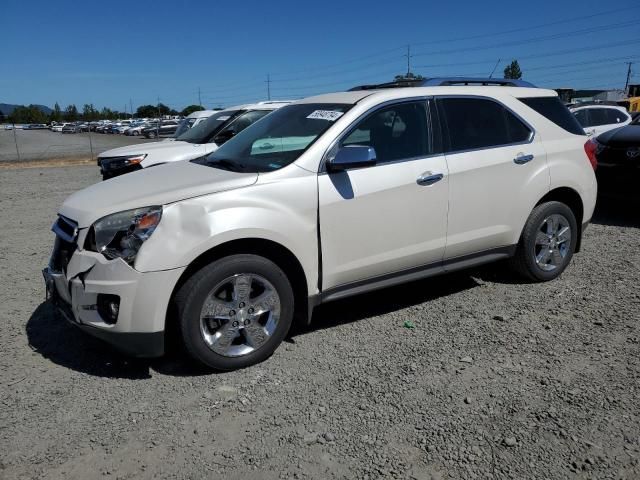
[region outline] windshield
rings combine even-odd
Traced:
[[[265,172],[277,170],[293,162],[342,115],[349,109],[352,105],[319,103],[321,104],[299,104],[282,107],[244,130],[213,153],[195,162],[213,167],[242,172]]]
[[[273,111],[274,110],[249,110],[233,118],[211,138],[208,141],[208,143],[216,143],[219,147],[231,138],[239,133],[249,126]]]
[[[174,135],[175,139],[181,135],[187,131],[193,126],[197,119],[195,118],[186,118],[180,122],[180,124]]]
[[[209,139],[222,125],[239,112],[238,110],[227,110],[215,113],[211,117],[185,132],[175,139],[177,140],[197,144],[205,144]]]

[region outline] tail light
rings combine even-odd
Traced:
[[[590,139],[585,143],[584,148],[585,152],[589,160],[594,171],[596,170],[597,166],[597,158],[596,154],[598,149],[598,144],[594,139]]]

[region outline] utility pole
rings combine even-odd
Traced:
[[[199,106],[202,107],[201,96],[201,91],[199,86],[198,89],[198,98]]]
[[[626,80],[624,89],[626,93],[627,92],[631,77],[631,67],[634,62],[626,62],[626,63],[628,66]]]
[[[124,109],[125,118],[126,120],[127,110],[127,106],[125,102]]]
[[[131,118],[133,119],[133,112],[132,101],[130,98],[129,102],[131,114]]]
[[[270,89],[270,82],[271,84],[270,78],[270,74],[267,74],[267,78],[266,82],[267,86],[267,94],[268,100],[271,100]]]
[[[160,98],[158,95],[157,99],[158,105],[158,120],[156,123],[156,138],[159,138],[159,128],[161,120],[160,105]]]
[[[410,72],[411,74],[410,63],[411,56],[410,51],[410,46],[408,43],[407,47],[407,51],[406,55],[407,59],[407,72],[406,76],[408,79]]]

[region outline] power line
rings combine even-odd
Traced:
[[[470,36],[420,42],[412,42],[413,45],[432,44],[448,43],[466,40],[474,40],[476,39],[522,32],[546,27],[566,23],[576,23],[580,21],[597,17],[601,17],[607,15],[640,8],[640,4],[635,6],[605,11],[568,19],[559,20],[552,22],[530,26],[522,27],[515,29],[498,32],[487,33]]]
[[[632,27],[636,28],[640,20],[636,19],[627,22],[611,24],[555,34],[508,42],[508,43],[503,42],[489,45],[468,47],[462,47],[454,49],[417,53],[413,56],[427,56],[474,51],[508,47],[552,40],[585,34],[614,29],[619,29]]]

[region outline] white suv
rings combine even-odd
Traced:
[[[594,211],[597,187],[594,171],[594,146],[552,90],[513,87],[445,86],[352,91],[312,97],[285,106],[247,128],[206,158],[147,169],[97,184],[71,195],[63,204],[53,228],[56,242],[49,266],[44,270],[48,293],[72,323],[130,353],[142,356],[162,355],[168,322],[176,321],[189,354],[208,366],[225,371],[264,361],[282,341],[295,318],[308,322],[316,304],[364,292],[506,258],[530,281],[548,281],[561,274],[579,248],[583,232]]]
[[[138,144],[112,149],[99,154],[97,162],[104,180],[134,171],[166,163],[192,159],[204,156],[214,151],[226,141],[256,121],[260,119],[274,110],[290,103],[289,101],[266,101],[253,104],[240,105],[215,112],[203,121],[201,121],[174,138],[156,142]]]
[[[630,123],[632,119],[624,107],[597,103],[593,104],[579,104],[570,107],[570,110],[575,116],[587,135],[595,137],[607,131],[621,127]]]

